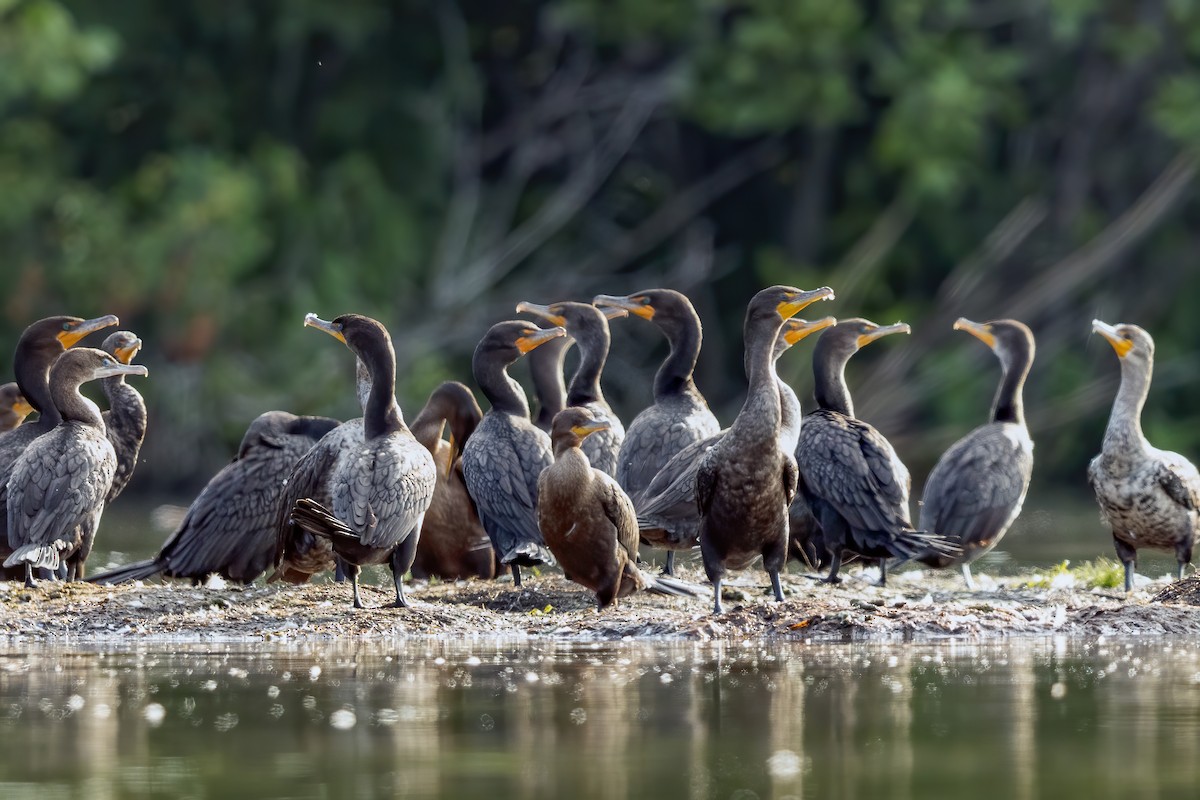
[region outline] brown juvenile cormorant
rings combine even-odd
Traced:
[[[9,431],[19,426],[34,409],[25,399],[15,381],[0,386],[0,433]]]
[[[726,434],[726,429],[704,439],[690,444],[670,459],[650,483],[640,500],[635,500],[642,540],[651,546],[668,549],[668,553],[694,547],[698,544],[700,516],[695,497],[696,476],[702,456]],[[781,404],[780,447],[787,453],[794,452],[801,419],[799,402],[793,390],[781,378],[777,381]],[[772,358],[776,360],[794,344],[811,334],[836,323],[832,316],[811,322],[795,318],[785,321],[777,338]],[[666,573],[673,574],[673,562],[669,559]]]
[[[526,321],[512,320],[494,324],[477,345],[472,360],[473,376],[491,406],[464,447],[462,458],[463,473],[468,491],[501,564],[510,565],[515,584],[521,586],[520,567],[553,562],[553,557],[545,545],[537,525],[536,503],[538,474],[554,461],[549,436],[531,423],[527,399],[519,384],[507,374],[507,367],[519,358],[545,342],[565,335],[565,329],[558,327],[543,330]]]
[[[818,551],[827,550],[831,556],[828,583],[839,582],[838,572],[845,552],[881,559],[892,557],[911,558],[930,549],[945,550],[945,542],[938,536],[912,529],[909,507],[910,475],[888,441],[872,426],[856,418],[843,371],[850,357],[865,345],[889,334],[910,332],[909,325],[901,323],[883,327],[863,319],[847,319],[822,333],[814,352],[814,393],[818,409],[804,418],[796,451],[800,490],[818,524],[822,541],[814,545]],[[881,583],[886,582],[886,571],[881,561]]]
[[[426,513],[412,571],[415,578],[437,577],[450,580],[473,577],[488,579],[495,577],[498,567],[496,557],[469,495],[462,475],[461,450],[483,417],[471,389],[459,382],[447,381],[435,389],[411,426],[413,434],[433,455],[437,468],[437,482],[430,506]],[[450,429],[449,441],[442,440],[442,431],[448,425]]]
[[[833,298],[833,291],[826,286],[809,292],[786,286],[772,286],[757,293],[748,305],[743,330],[748,386],[746,402],[726,434],[702,456],[696,477],[696,499],[700,514],[700,547],[706,574],[714,588],[714,613],[722,612],[721,585],[727,569],[744,569],[761,554],[777,600],[784,600],[778,573],[785,561],[787,549],[787,509],[796,490],[796,461],[779,447],[782,408],[773,355],[783,322],[814,301]]]
[[[1184,566],[1191,561],[1193,544],[1200,524],[1200,474],[1192,463],[1178,453],[1156,449],[1146,440],[1141,427],[1141,413],[1149,391],[1153,369],[1154,341],[1143,328],[1130,324],[1110,325],[1093,319],[1093,330],[1109,341],[1120,361],[1121,380],[1104,436],[1102,450],[1089,464],[1088,476],[1105,521],[1111,526],[1115,550],[1125,569],[1125,592],[1131,592],[1138,548],[1145,547],[1174,551],[1178,563],[1177,580],[1182,578]]]
[[[603,311],[590,304],[574,302],[559,302],[548,306],[522,302],[516,306],[517,313],[531,313],[565,329],[568,337],[575,341],[580,351],[580,362],[567,388],[566,405],[576,407],[587,407],[609,423],[608,428],[584,440],[584,451],[592,465],[610,475],[616,475],[617,456],[625,435],[624,427],[604,398],[600,380],[610,347],[609,318],[626,315],[625,310],[612,308]]]
[[[564,336],[546,342],[531,352],[527,357],[535,396],[538,406],[533,422],[540,429],[549,433],[554,416],[566,407],[566,386],[564,378],[564,364],[566,352],[574,342],[571,338]]]
[[[410,570],[416,553],[422,520],[432,498],[437,473],[431,453],[415,439],[405,423],[395,397],[396,362],[390,337],[384,326],[374,319],[356,314],[342,315],[329,322],[309,313],[304,322],[342,341],[366,366],[371,376],[371,391],[363,414],[364,443],[338,460],[329,477],[333,501],[328,508],[311,498],[300,498],[291,511],[295,526],[314,536],[328,539],[352,582],[354,608],[363,608],[359,590],[359,576],[363,565],[389,563],[393,576],[397,607],[409,606],[403,590],[403,576]],[[287,561],[288,549],[286,541],[281,559]]]
[[[114,375],[147,375],[145,366],[122,364],[109,354],[91,347],[66,351],[56,361],[49,375],[50,398],[62,421],[49,432],[28,445],[18,458],[9,479],[8,542],[11,552],[4,562],[5,567],[24,566],[26,586],[33,586],[32,569],[57,571],[62,561],[67,561],[69,579],[82,579],[105,501],[116,467],[116,455],[104,432],[104,423],[98,406],[78,392],[81,383]]]
[[[1019,514],[1033,473],[1033,444],[1024,417],[1022,389],[1035,355],[1034,335],[1026,325],[1010,318],[980,324],[960,317],[953,329],[965,331],[984,342],[1001,362],[1002,375],[992,407],[991,422],[978,427],[952,445],[937,462],[926,481],[920,508],[919,529],[935,532],[960,549],[957,555],[933,553],[923,555],[916,560],[939,569],[959,563],[968,588],[974,588],[969,564],[995,546]]]
[[[187,578],[199,583],[214,573],[234,582],[250,584],[274,562],[277,536],[277,507],[285,479],[297,461],[323,436],[341,423],[326,417],[297,416],[283,411],[268,411],[256,418],[246,430],[234,459],[211,479],[187,510],[182,520],[154,558],[130,564],[90,578],[91,583],[110,584],[146,579],[162,573],[171,578]]]
[[[636,591],[645,589],[687,596],[694,594],[681,585],[651,576],[638,569],[638,530],[633,504],[614,478],[591,466],[580,445],[590,435],[610,425],[586,407],[570,407],[556,416],[551,433],[556,461],[541,472],[538,481],[538,523],[546,543],[557,559],[567,578],[596,593],[598,609],[611,605]]]
[[[653,390],[654,402],[638,414],[628,428],[618,458],[616,478],[637,505],[653,480],[672,458],[682,450],[717,433],[721,426],[692,379],[702,344],[702,328],[700,319],[689,299],[680,292],[669,289],[650,289],[626,296],[597,295],[592,302],[598,306],[621,308],[658,326],[669,342],[670,351],[656,373]],[[674,574],[674,550],[667,550],[666,574]],[[666,532],[648,534],[644,531],[642,541],[649,546]]]
[[[109,409],[103,412],[106,434],[116,453],[117,468],[105,503],[110,503],[120,494],[131,479],[145,434],[147,423],[147,412],[145,403],[140,393],[133,387],[126,383],[124,375],[115,375],[102,380],[102,387],[109,404]],[[109,335],[101,345],[101,349],[111,354],[121,363],[130,364],[139,352],[142,345],[140,338],[128,331],[118,331]]]

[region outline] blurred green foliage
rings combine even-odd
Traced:
[[[193,487],[226,457],[249,418],[270,407],[353,416],[352,361],[345,351],[301,328],[303,314],[371,313],[393,330],[401,369],[400,400],[411,416],[439,379],[469,379],[469,353],[481,333],[522,299],[545,301],[668,284],[691,294],[707,324],[699,382],[726,420],[741,403],[740,324],[745,300],[766,281],[832,285],[840,295],[830,313],[910,321],[918,335],[857,357],[850,374],[861,415],[881,424],[920,477],[945,445],[983,418],[998,369],[984,349],[949,333],[954,316],[989,319],[1020,311],[1039,336],[1039,359],[1028,390],[1041,480],[1082,486],[1082,464],[1097,449],[1117,371],[1114,358],[1088,336],[1090,318],[1140,322],[1157,335],[1160,367],[1145,426],[1158,444],[1200,456],[1195,315],[1200,208],[1193,186],[1200,136],[1200,5],[1180,0],[1128,4],[1113,0],[1007,3],[990,0],[699,0],[524,0],[515,3],[280,0],[116,4],[94,0],[0,0],[0,250],[3,254],[0,341],[12,343],[26,323],[49,313],[114,314],[144,338],[152,419],[142,489]],[[643,405],[663,344],[645,325],[618,323],[607,387],[627,419]],[[780,365],[804,396],[808,371],[803,354]],[[0,371],[10,372],[11,344],[0,347]]]

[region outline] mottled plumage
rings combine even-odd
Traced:
[[[494,324],[477,345],[472,360],[473,377],[491,406],[464,447],[462,458],[463,476],[484,528],[501,563],[510,565],[516,582],[520,586],[520,567],[553,562],[553,557],[545,545],[537,524],[536,503],[538,474],[553,461],[549,436],[531,423],[527,399],[521,388],[507,373],[507,367],[543,342],[565,335],[564,328],[540,329],[528,322],[513,320]]]
[[[778,600],[783,599],[779,576],[787,551],[787,509],[796,490],[796,460],[779,447],[782,410],[774,357],[775,344],[784,321],[815,300],[833,298],[833,292],[826,287],[808,292],[784,286],[774,286],[757,293],[748,306],[743,328],[748,389],[745,403],[727,433],[702,457],[696,476],[696,499],[701,517],[699,536],[704,569],[714,588],[714,613],[721,613],[721,584],[728,569],[744,569],[760,554]]]
[[[1129,324],[1109,325],[1094,319],[1092,328],[1108,340],[1119,357],[1121,369],[1121,384],[1114,402],[1100,453],[1089,464],[1088,477],[1100,507],[1103,520],[1111,526],[1115,549],[1125,568],[1125,591],[1131,591],[1138,548],[1147,547],[1174,552],[1178,563],[1177,577],[1182,578],[1184,566],[1190,562],[1200,520],[1200,475],[1195,466],[1182,455],[1152,447],[1142,432],[1140,418],[1151,382],[1154,353],[1154,340],[1143,328]]]
[[[430,506],[425,516],[413,569],[413,577],[420,578],[433,576],[450,580],[473,577],[488,579],[495,576],[499,566],[489,539],[480,522],[464,481],[461,460],[462,446],[470,439],[482,418],[482,413],[470,389],[459,382],[445,382],[436,388],[412,424],[413,435],[432,453],[437,469],[437,481]],[[450,429],[450,441],[442,440],[442,430],[448,425]]]
[[[327,480],[332,503],[327,506],[307,496],[299,499],[291,510],[295,528],[330,541],[334,552],[352,579],[354,608],[363,608],[357,580],[363,565],[388,563],[392,571],[398,608],[407,606],[402,577],[410,570],[415,556],[421,523],[432,498],[437,475],[432,455],[411,435],[395,398],[396,357],[386,328],[374,319],[354,314],[340,316],[329,323],[310,314],[304,321],[340,340],[365,364],[371,377],[371,390],[364,409],[362,444],[339,455]]]
[[[117,467],[106,500],[109,504],[121,493],[132,477],[147,427],[147,409],[141,394],[132,386],[127,383],[123,374],[102,379],[101,385],[110,407],[103,414],[106,434],[116,453]],[[122,363],[130,364],[140,350],[143,341],[130,331],[119,331],[108,335],[100,347]]]
[[[34,410],[21,393],[19,386],[14,381],[0,386],[0,433],[7,432],[21,425],[27,415]]]
[[[600,380],[610,347],[611,338],[608,323],[608,316],[624,316],[626,312],[620,309],[609,309],[606,313],[587,303],[561,302],[545,306],[524,302],[517,305],[517,311],[535,314],[566,330],[568,336],[575,341],[580,351],[580,362],[567,388],[566,403],[568,407],[587,407],[610,426],[584,440],[583,448],[592,466],[614,476],[616,471],[618,454],[625,436],[625,430],[620,420],[604,398]]]
[[[69,564],[69,577],[81,579],[116,467],[116,456],[104,432],[103,421],[98,407],[79,392],[81,383],[117,374],[147,374],[143,366],[121,364],[106,352],[89,348],[80,348],[60,355],[49,375],[51,399],[63,421],[28,446],[17,459],[8,482],[9,500],[7,512],[9,556],[4,560],[4,567],[24,566],[27,585],[32,585],[32,569],[58,570],[61,562]]]
[[[269,411],[256,418],[246,430],[235,458],[215,475],[188,508],[184,518],[154,558],[124,566],[91,578],[89,582],[109,584],[146,579],[161,573],[173,578],[187,578],[200,583],[213,573],[242,584],[250,584],[274,562],[277,542],[277,510],[285,479],[301,457],[322,437],[340,424],[337,420],[323,417],[299,416],[283,411]]]
[[[919,528],[938,533],[961,550],[956,554],[933,553],[922,555],[918,560],[933,567],[961,566],[968,587],[974,588],[969,564],[995,546],[1019,514],[1031,479],[1033,464],[1033,444],[1024,418],[1022,389],[1033,360],[1035,348],[1033,334],[1026,325],[1014,320],[999,320],[982,324],[959,318],[954,328],[968,331],[989,346],[1000,360],[1003,372],[992,407],[991,419],[953,444],[937,462],[926,482],[921,503]]]
[[[823,332],[814,352],[815,399],[819,408],[804,418],[795,454],[800,474],[799,489],[818,525],[821,541],[816,543],[793,542],[793,548],[814,547],[818,553],[824,548],[831,556],[828,582],[839,582],[838,571],[845,552],[881,559],[891,557],[911,558],[930,548],[946,549],[940,537],[913,530],[908,505],[911,477],[886,438],[867,423],[853,417],[853,406],[844,376],[845,363],[859,348],[885,335],[910,330],[905,324],[882,327],[863,319],[839,320],[838,325]]]

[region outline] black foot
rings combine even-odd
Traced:
[[[664,567],[663,574],[668,576],[675,577],[675,551],[671,550],[668,550]]]
[[[714,590],[714,603],[713,614],[723,614],[723,608],[721,600],[721,587],[722,581],[719,579],[713,582]]]
[[[784,602],[784,597],[781,585],[779,570],[772,570],[769,573],[775,598],[779,602]]]
[[[24,583],[26,588],[34,589],[36,585],[33,579],[32,572],[32,564],[26,561],[25,568],[25,579]]]
[[[521,587],[522,583],[521,571],[519,566],[514,562],[511,566],[511,572],[513,576],[515,587]]]
[[[881,558],[879,562],[880,577],[877,585],[882,587],[887,585],[887,563],[885,559]]]

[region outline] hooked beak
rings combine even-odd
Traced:
[[[119,318],[114,315],[106,315],[101,317],[85,320],[70,330],[65,330],[58,333],[57,337],[64,348],[69,348],[90,333],[111,326],[119,325]]]
[[[789,319],[785,323],[783,334],[785,341],[791,346],[810,335],[819,331],[837,324],[836,318],[831,316],[813,321],[808,321],[796,318]]]
[[[550,310],[550,306],[521,301],[517,305],[515,309],[516,313],[529,313],[540,317],[557,326],[564,326],[566,321],[563,316],[555,314]]]
[[[835,298],[833,290],[828,287],[821,287],[815,290],[798,292],[779,304],[777,308],[778,313],[785,319],[790,318],[809,305],[820,300],[831,300]]]
[[[605,309],[608,314],[607,309],[619,309],[647,320],[652,320],[655,314],[655,308],[647,302],[641,302],[634,298],[638,296],[614,296],[601,294],[593,298],[592,304]]]
[[[878,327],[857,337],[857,345],[860,349],[870,343],[886,336],[899,333],[910,334],[911,330],[910,326],[906,323],[896,323],[891,325]]]
[[[125,364],[130,364],[141,348],[143,343],[140,338],[135,338],[128,346],[116,348],[114,354],[117,359]]]
[[[120,363],[111,365],[104,365],[98,368],[95,374],[97,378],[101,378],[124,375],[148,376],[148,370],[144,365],[136,364],[123,364]]]
[[[1097,319],[1093,319],[1092,324],[1092,331],[1101,334],[1111,345],[1119,358],[1124,358],[1133,348],[1133,342],[1123,337],[1119,332],[1116,327],[1103,322]]]
[[[602,420],[595,420],[595,421],[574,426],[571,428],[572,432],[581,438],[585,438],[592,433],[599,431],[606,430],[610,428],[609,422]]]
[[[996,337],[991,331],[991,326],[986,324],[974,322],[965,318],[960,317],[953,325],[953,329],[965,331],[977,338],[991,349],[994,349],[996,344]]]
[[[35,410],[31,404],[22,396],[13,402],[10,410],[23,420],[27,416]]]
[[[546,329],[538,329],[534,332],[518,338],[515,344],[522,355],[526,354],[542,344],[555,338],[566,335],[565,329],[561,327],[555,327]]]
[[[316,328],[332,336],[345,344],[346,340],[343,334],[341,325],[333,322],[324,320],[320,318],[315,314],[311,312],[305,315],[304,321],[304,325]]]

